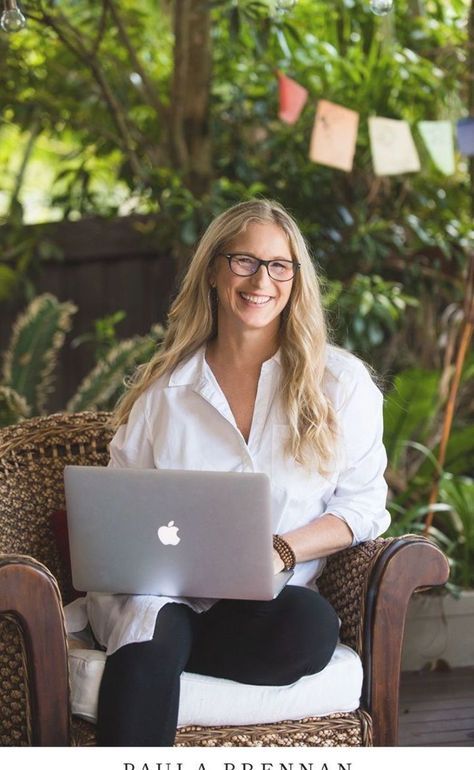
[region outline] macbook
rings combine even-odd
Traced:
[[[64,475],[73,585],[77,590],[86,591],[192,597],[268,600],[275,597],[292,576],[291,569],[273,575],[272,540],[272,522],[269,477],[264,473],[254,473],[118,468],[87,466],[66,466]]]

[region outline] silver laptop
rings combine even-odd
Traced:
[[[272,524],[269,478],[263,473],[251,473],[118,468],[82,466],[66,466],[64,475],[73,585],[77,590],[88,591],[175,596],[269,600],[278,595],[294,572],[289,570],[273,575]]]

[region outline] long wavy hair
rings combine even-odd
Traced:
[[[329,334],[323,309],[319,280],[304,239],[295,221],[281,205],[273,201],[257,199],[237,204],[217,217],[208,227],[200,241],[169,312],[167,330],[160,348],[147,363],[138,366],[131,378],[124,380],[125,390],[118,401],[108,424],[115,430],[127,421],[134,402],[154,381],[175,369],[177,365],[217,334],[217,305],[214,290],[210,288],[210,270],[216,255],[225,250],[227,244],[245,229],[251,223],[278,225],[286,233],[293,259],[302,265],[295,276],[289,301],[282,314],[280,328],[280,344],[282,371],[281,393],[282,403],[289,425],[289,436],[286,451],[305,467],[314,469],[325,475],[331,472],[338,438],[337,418],[332,403],[323,390],[323,379],[326,373],[325,363]]]

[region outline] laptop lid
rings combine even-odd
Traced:
[[[73,585],[77,590],[122,593],[217,598],[272,599],[294,573],[286,571],[274,577],[272,554],[272,525],[269,478],[263,473],[251,473],[117,468],[86,466],[66,466],[64,475]]]

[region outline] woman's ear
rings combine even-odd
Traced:
[[[209,286],[210,288],[214,288],[216,287],[216,283],[215,266],[213,265],[209,267],[208,272],[208,280]]]

